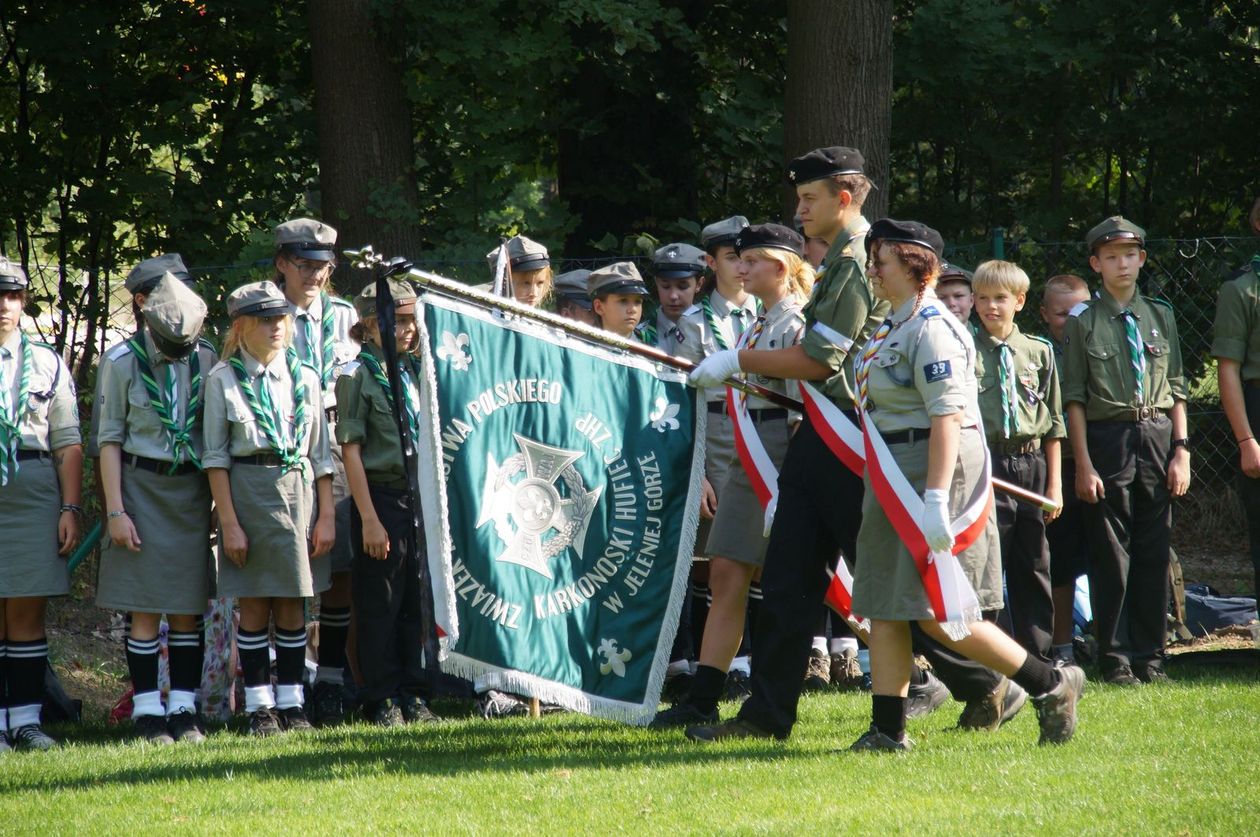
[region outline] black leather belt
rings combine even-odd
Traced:
[[[195,464],[185,463],[178,465],[172,472],[171,467],[172,463],[132,454],[124,454],[124,464],[164,476],[180,476],[197,473],[201,470]]]
[[[726,410],[726,403],[724,399],[720,401],[707,401],[707,412],[711,414],[725,414]]]
[[[50,456],[50,452],[32,449],[18,449],[16,457],[18,461],[23,461],[42,458]]]
[[[995,455],[1013,456],[1033,453],[1041,449],[1041,439],[1038,438],[1022,442],[1002,441],[989,442],[991,452]]]
[[[916,441],[926,441],[930,436],[930,429],[926,428],[913,428],[904,430],[885,433],[880,433],[884,441],[888,445],[908,443],[912,443]]]
[[[232,458],[234,463],[256,465],[266,467],[280,467],[284,464],[280,456],[273,453],[260,453],[258,454],[243,456],[235,456]]]
[[[755,408],[747,410],[750,416],[755,422],[777,420],[786,420],[788,416],[788,410],[784,408]],[[707,411],[712,414],[726,414],[726,401],[709,401]]]

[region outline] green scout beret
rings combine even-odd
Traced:
[[[21,266],[0,255],[0,291],[4,292],[25,290],[28,285],[28,279]]]
[[[749,226],[749,220],[743,216],[737,215],[705,226],[701,231],[700,240],[701,247],[706,251],[710,251],[719,246],[731,246],[741,230]]]
[[[816,149],[796,158],[788,165],[787,177],[795,186],[834,176],[864,173],[864,158],[861,152],[854,148],[836,146]]]
[[[567,302],[571,302],[587,309],[592,307],[588,291],[588,281],[591,271],[584,269],[577,269],[560,274],[555,277],[555,292]]]
[[[793,253],[800,257],[804,256],[804,238],[800,233],[781,225],[771,223],[751,226],[742,231],[736,240],[734,246],[737,253],[755,249],[778,249]]]
[[[507,241],[508,254],[510,265],[510,270],[514,272],[538,270],[549,265],[549,255],[547,250],[543,245],[524,236],[517,235]],[[496,271],[499,248],[497,247],[485,255],[491,271]]]
[[[395,302],[395,313],[410,313],[414,311],[417,297],[414,289],[409,282],[393,279],[388,280],[391,294]],[[377,317],[377,295],[376,282],[369,282],[354,299],[354,307],[361,318]]]
[[[141,261],[130,272],[125,281],[126,290],[132,294],[151,292],[158,282],[166,273],[170,273],[183,282],[191,284],[192,280],[188,270],[179,254],[171,253]]]
[[[142,315],[155,344],[166,356],[176,358],[182,357],[192,351],[202,330],[207,311],[206,303],[181,280],[172,273],[166,272],[148,295],[142,310]]]
[[[227,299],[227,308],[229,315],[234,318],[242,315],[263,316],[272,316],[289,312],[289,303],[280,290],[271,280],[244,284],[230,293]]]
[[[648,290],[639,272],[633,263],[624,261],[610,264],[591,272],[588,278],[588,294],[591,299],[614,293],[623,294],[635,294],[647,296]]]
[[[335,261],[335,246],[338,234],[335,228],[316,220],[307,218],[297,218],[278,225],[274,230],[274,239],[277,250],[288,255],[319,261]]]
[[[1127,219],[1117,215],[1106,219],[1091,229],[1086,236],[1087,247],[1092,252],[1098,247],[1104,244],[1119,240],[1128,240],[1134,242],[1140,247],[1144,245],[1145,230]]]
[[[914,244],[931,250],[939,257],[943,250],[943,239],[937,231],[920,222],[910,221],[899,221],[885,217],[872,224],[867,234],[868,250],[870,242],[877,240]]]
[[[670,243],[656,250],[653,259],[653,269],[656,276],[664,279],[684,278],[704,273],[707,263],[704,251],[687,243]]]
[[[970,286],[973,281],[974,274],[958,265],[946,262],[942,262],[938,282],[949,280],[960,280],[965,282]]]

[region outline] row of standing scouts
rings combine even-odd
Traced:
[[[1072,658],[1070,607],[1077,575],[1089,572],[1102,679],[1116,685],[1162,680],[1171,499],[1188,489],[1190,455],[1179,344],[1172,307],[1137,291],[1145,233],[1123,217],[1106,219],[1086,235],[1098,292],[1074,275],[1048,279],[1040,308],[1050,339],[1023,334],[1013,320],[1028,301],[1029,277],[1011,262],[985,262],[972,274],[943,262],[941,236],[922,223],[864,219],[861,206],[871,187],[858,150],[830,146],[795,159],[787,172],[798,193],[798,230],[733,217],[704,228],[699,245],[668,244],[652,258],[658,310],[643,322],[649,288],[630,261],[552,277],[546,248],[522,236],[509,241],[513,294],[530,306],[552,297],[558,312],[690,360],[708,410],[705,476],[690,627],[681,628],[670,667],[673,701],[652,723],[699,740],[789,736],[803,687],[833,680],[859,684],[858,641],[869,648],[872,722],[856,750],[907,750],[906,720],[935,710],[951,696],[963,704],[959,728],[994,731],[1033,701],[1043,743],[1070,739],[1085,675]],[[396,334],[380,335],[371,285],[351,304],[328,293],[336,231],[300,218],[276,228],[276,281],[242,285],[226,299],[232,322],[221,356],[200,336],[206,311],[177,255],[143,261],[127,277],[139,328],[101,360],[87,454],[96,459],[108,531],[98,582],[98,605],[130,614],[126,650],[137,734],[157,743],[204,738],[196,701],[205,649],[200,619],[210,596],[235,596],[241,610],[237,639],[251,733],[262,735],[310,727],[302,687],[307,641],[303,602],[319,594],[319,656],[310,715],[327,724],[343,717],[343,679],[352,671],[365,715],[379,725],[432,720],[418,640],[418,544],[412,543],[392,395],[383,375],[381,340],[397,341],[408,417],[419,412],[415,292],[399,282]],[[82,448],[73,385],[62,358],[18,328],[28,279],[8,261],[0,264],[0,499],[10,520],[0,562],[0,749],[55,746],[38,722],[47,652],[43,613],[47,598],[68,593],[65,558],[81,537]],[[849,420],[878,431],[894,462],[922,499],[917,525],[928,550],[953,550],[977,598],[961,633],[943,631],[926,596],[914,555],[864,475],[847,468],[828,446],[829,427],[754,396],[746,402],[758,435],[780,472],[778,509],[767,538],[757,497],[737,454],[722,381],[738,375],[795,399],[808,380]],[[1255,557],[1260,454],[1260,293],[1255,262],[1221,290],[1213,354],[1220,359],[1222,402],[1238,440]],[[1063,503],[1062,518],[998,495],[988,520],[965,537],[951,525],[983,479],[987,459],[995,476]],[[869,618],[869,629],[826,616],[821,601],[838,554],[853,568],[853,612]],[[484,715],[513,714],[524,707],[515,697],[479,688]],[[158,630],[168,620],[169,695],[158,690]],[[735,718],[720,720],[719,700],[748,695]]]

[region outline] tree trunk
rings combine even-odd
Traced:
[[[893,54],[892,31],[893,0],[852,0],[842,3],[825,0],[789,0],[787,80],[785,111],[785,162],[814,148],[836,145],[855,147],[864,154],[866,173],[878,188],[867,197],[864,214],[876,220],[887,213]]]
[[[308,13],[311,41],[319,153],[321,219],[338,229],[338,249],[357,248],[370,243],[381,255],[418,257],[422,242],[418,214],[418,192],[413,170],[414,158],[411,107],[406,97],[402,69],[391,59],[388,43],[381,38],[375,25],[372,0],[309,0]],[[343,263],[334,278],[339,290],[351,293],[364,285],[370,276],[364,271],[350,272]]]

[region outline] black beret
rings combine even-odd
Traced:
[[[778,224],[769,223],[750,226],[742,230],[735,240],[734,247],[737,255],[746,250],[764,248],[785,250],[803,258],[804,254],[804,238],[796,231]]]
[[[787,177],[793,184],[798,185],[833,176],[853,174],[864,174],[864,159],[861,152],[852,148],[836,146],[816,149],[795,159],[788,165]]]
[[[939,258],[943,251],[943,239],[937,231],[921,223],[913,221],[898,221],[887,217],[872,224],[867,234],[868,250],[870,249],[869,242],[876,240],[914,244],[932,250]]]

